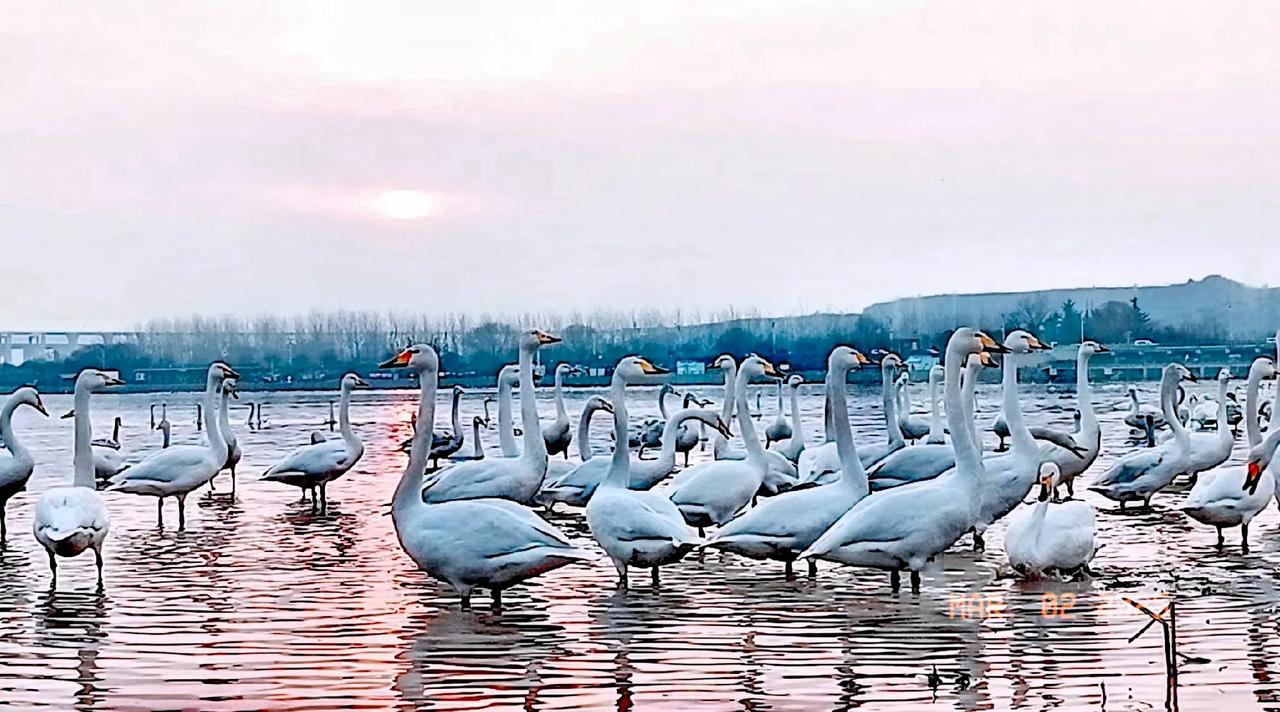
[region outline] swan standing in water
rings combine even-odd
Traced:
[[[905,439],[914,442],[928,436],[932,428],[932,422],[927,420],[922,416],[912,413],[909,391],[910,381],[909,371],[904,370],[895,382],[897,393],[898,420],[899,428]]]
[[[928,379],[930,403],[930,428],[925,443],[931,445],[946,445],[945,428],[945,423],[940,411],[940,391],[945,373],[942,365],[935,365],[930,368]]]
[[[971,354],[987,351],[1002,352],[1006,349],[981,331],[963,326],[954,332],[948,343],[945,360],[945,392],[947,420],[956,454],[956,467],[936,478],[905,485],[861,499],[806,550],[799,558],[820,558],[846,564],[890,570],[892,589],[897,591],[901,570],[910,569],[912,591],[919,593],[920,572],[929,560],[946,550],[973,527],[980,511],[980,483],[984,473],[981,451],[976,441],[973,424],[965,421],[960,385],[961,368]]]
[[[1217,412],[1216,419],[1216,430],[1212,433],[1195,433],[1189,435],[1190,449],[1190,464],[1188,472],[1194,486],[1200,473],[1217,467],[1226,461],[1230,456],[1234,441],[1234,435],[1227,416],[1228,390],[1231,377],[1229,369],[1223,368],[1218,375],[1218,396],[1214,404]]]
[[[220,430],[228,450],[226,461],[223,468],[229,470],[231,481],[231,493],[234,497],[236,491],[236,467],[242,459],[242,452],[235,434],[230,425],[229,416],[229,398],[239,399],[238,390],[238,382],[234,377],[223,380],[220,390],[221,394],[216,425]],[[209,482],[211,490],[215,489],[216,474]]]
[[[804,431],[801,421],[798,397],[799,386],[804,383],[803,377],[798,374],[794,374],[786,379],[790,405],[790,423],[791,433],[788,438],[775,444],[774,450],[781,454],[793,463],[797,463],[806,446]]]
[[[765,429],[766,440],[765,442],[766,448],[770,448],[774,443],[780,443],[790,439],[794,433],[784,414],[784,379],[779,378],[777,383],[776,406],[776,411],[774,419]]]
[[[1055,462],[1045,462],[1039,469],[1041,487],[1036,504],[1028,509],[1024,508],[1010,521],[1005,540],[1006,553],[1013,568],[1024,576],[1031,578],[1054,576],[1069,578],[1085,573],[1097,550],[1095,543],[1096,520],[1093,508],[1082,500],[1050,505],[1050,500],[1060,481],[1060,470]]]
[[[15,411],[21,406],[27,405],[48,418],[48,413],[38,392],[33,387],[25,386],[14,391],[6,400],[0,411],[0,441],[7,452],[0,451],[0,547],[4,546],[7,534],[5,518],[5,510],[8,500],[24,489],[34,470],[34,460],[23,445],[13,429],[12,421]]]
[[[503,458],[516,458],[520,456],[521,452],[516,440],[513,416],[513,400],[512,391],[515,385],[521,381],[519,367],[515,364],[509,364],[500,369],[497,380],[498,400],[498,415],[499,449]]]
[[[1154,447],[1139,450],[1126,455],[1099,477],[1089,489],[1119,503],[1123,512],[1128,501],[1142,501],[1144,508],[1149,507],[1151,497],[1172,482],[1178,475],[1189,472],[1192,467],[1190,438],[1184,427],[1172,411],[1175,391],[1180,381],[1196,381],[1194,375],[1182,364],[1169,364],[1163,369],[1160,392],[1161,404],[1165,411],[1165,418],[1173,432],[1173,436]]]
[[[1077,366],[1076,370],[1078,430],[1072,434],[1045,428],[1031,428],[1032,434],[1041,442],[1042,450],[1046,460],[1054,462],[1059,468],[1059,481],[1067,487],[1068,497],[1074,497],[1074,480],[1091,467],[1099,455],[1101,447],[1101,431],[1092,400],[1092,390],[1088,374],[1090,360],[1094,355],[1110,352],[1107,348],[1095,341],[1085,340],[1077,350]],[[1048,439],[1052,436],[1068,439],[1077,445],[1080,452],[1057,444]]]
[[[454,455],[449,459],[453,461],[462,461],[481,460],[485,458],[485,453],[481,436],[481,428],[488,428],[488,421],[484,417],[478,416],[474,416],[472,425],[473,435],[472,439],[473,443],[472,455],[464,456]]]
[[[341,380],[338,418],[340,438],[299,447],[263,473],[262,480],[279,482],[312,491],[312,510],[317,508],[316,490],[319,490],[318,505],[321,512],[327,511],[327,484],[337,479],[352,469],[364,454],[364,445],[352,427],[349,414],[352,392],[356,389],[367,389],[370,385],[354,373],[348,373]]]
[[[590,428],[591,420],[595,413],[602,410],[612,413],[612,406],[610,402],[598,396],[591,396],[585,404],[579,419],[577,439],[580,459],[578,463],[566,460],[549,460],[543,483],[535,499],[535,503],[544,507],[548,512],[552,511],[554,503],[561,500],[557,499],[555,484],[595,456],[590,440]]]
[[[1135,386],[1129,386],[1127,390],[1130,401],[1130,408],[1123,421],[1131,428],[1135,430],[1144,430],[1146,422],[1146,418],[1150,416],[1154,424],[1158,429],[1166,426],[1170,419],[1177,419],[1171,411],[1166,415],[1163,405],[1158,408],[1152,408],[1141,403]]]
[[[609,556],[618,572],[620,589],[628,588],[628,566],[651,568],[653,585],[658,586],[659,567],[677,562],[703,541],[687,526],[677,506],[661,492],[639,491],[630,488],[630,456],[625,448],[616,447],[610,459],[610,466],[606,476],[586,505],[586,519],[591,535]],[[615,437],[619,443],[626,437],[628,422],[625,386],[642,383],[669,372],[640,357],[630,356],[622,359],[615,368],[611,383]],[[663,449],[675,444],[668,442]]]
[[[412,368],[419,374],[420,394],[417,419],[421,426],[413,437],[409,460],[395,491],[392,503],[392,518],[399,543],[416,565],[431,577],[449,584],[461,597],[462,608],[469,608],[471,596],[476,587],[491,590],[495,609],[500,606],[503,589],[576,561],[590,560],[591,555],[573,546],[565,535],[524,506],[499,498],[464,499],[432,503],[423,502],[425,468],[431,440],[439,366],[438,357],[430,345],[421,344],[409,347],[383,366]],[[551,338],[540,332],[532,332],[539,343]]]
[[[663,383],[659,390],[657,400],[660,418],[650,419],[644,422],[638,434],[639,446],[638,459],[644,460],[644,451],[648,449],[661,448],[664,442],[663,437],[664,430],[670,418],[665,402],[666,396],[670,394],[679,397],[681,394],[669,384]]]
[[[33,532],[36,539],[47,551],[52,575],[52,587],[57,585],[57,556],[74,557],[90,549],[95,553],[99,587],[103,580],[102,548],[109,530],[110,518],[102,495],[96,491],[91,442],[90,395],[110,386],[125,385],[120,379],[95,369],[84,369],[77,377],[74,389],[74,441],[73,460],[74,478],[71,486],[58,486],[46,490],[36,502],[33,520]]]
[[[893,383],[897,373],[905,369],[905,364],[897,354],[886,353],[881,360],[882,399],[887,436],[887,443],[859,448],[859,458],[864,468],[869,470],[877,463],[907,446],[897,419],[897,400]],[[800,456],[798,465],[800,485],[813,482],[823,484],[834,481],[834,473],[838,472],[840,465],[837,448],[832,437],[828,437],[828,442],[815,448],[808,448]],[[826,426],[831,427],[829,417]]]
[[[687,468],[689,464],[689,454],[701,441],[705,440],[705,433],[706,423],[700,424],[698,431],[692,430],[687,422],[682,422],[676,434],[675,451],[684,455],[683,466]],[[691,404],[703,408],[711,404],[711,402],[699,400],[693,393],[685,393],[683,400],[682,409],[690,409]]]
[[[128,468],[121,450],[120,437],[120,432],[122,425],[122,419],[117,416],[113,422],[113,435],[109,438],[95,439],[91,444],[93,451],[94,468],[97,481],[104,482]],[[70,418],[74,415],[74,411],[69,411],[62,418]]]
[[[1181,508],[1187,515],[1199,522],[1217,528],[1217,544],[1220,548],[1224,543],[1223,528],[1240,526],[1242,554],[1249,554],[1248,528],[1250,521],[1266,507],[1275,493],[1276,484],[1270,467],[1262,468],[1256,456],[1252,452],[1243,468],[1234,468],[1208,473],[1199,479],[1188,495]],[[1277,374],[1275,362],[1266,357],[1256,359],[1249,370],[1246,394],[1246,425],[1251,446],[1257,447],[1261,442],[1257,421],[1258,390],[1263,379],[1274,379]]]
[[[556,417],[552,424],[543,429],[544,441],[549,457],[562,454],[565,460],[569,460],[569,450],[572,440],[572,435],[569,416],[565,404],[563,390],[563,379],[565,375],[578,375],[582,373],[582,368],[565,363],[559,363],[554,372],[554,399],[556,411]],[[523,402],[525,395],[522,390],[521,398]]]
[[[750,416],[746,390],[751,378],[767,376],[780,377],[779,373],[770,362],[759,356],[746,357],[737,370],[734,387],[737,412],[747,454],[744,460],[721,460],[698,464],[684,471],[679,479],[672,485],[670,496],[690,525],[698,528],[700,537],[707,526],[724,524],[754,500],[764,481],[770,464],[766,452],[757,437],[754,424]]]
[[[542,346],[561,342],[559,338],[535,329],[524,333],[519,340],[519,360],[518,371],[521,393],[521,410],[524,444],[523,453],[517,457],[488,458],[484,460],[460,463],[437,473],[426,482],[422,495],[425,502],[431,503],[460,499],[499,497],[520,503],[531,502],[541,489],[549,459],[541,430],[533,381],[533,356]]]
[[[227,461],[228,449],[220,430],[217,426],[208,428],[208,442],[203,445],[176,445],[152,454],[140,463],[111,478],[108,490],[157,497],[158,526],[163,526],[163,499],[173,495],[178,501],[179,529],[185,529],[185,499],[189,493],[209,482],[223,467]],[[208,369],[204,399],[205,412],[213,413],[216,406],[217,390],[226,378],[239,378],[239,374],[223,363],[215,362]]]
[[[871,362],[862,354],[847,346],[837,346],[828,357],[826,391],[834,421],[834,434],[841,459],[841,474],[833,484],[789,491],[768,499],[724,525],[708,542],[709,547],[718,548],[756,559],[771,559],[784,561],[786,577],[792,577],[792,564],[800,553],[809,547],[841,517],[868,493],[867,476],[858,458],[848,418],[846,389],[842,387],[850,370]],[[816,574],[816,563],[810,558],[809,565],[810,576]]]
[[[430,454],[431,470],[439,469],[439,460],[448,458],[460,450],[464,443],[464,435],[460,420],[460,400],[465,390],[460,386],[455,385],[452,390],[451,417],[451,430],[433,436],[432,448]]]

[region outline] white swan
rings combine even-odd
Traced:
[[[784,379],[779,379],[776,385],[777,389],[776,398],[776,408],[775,417],[765,429],[766,448],[770,448],[773,444],[788,440],[792,437],[793,430],[785,415],[784,408]]]
[[[669,384],[663,383],[658,391],[657,400],[660,417],[646,420],[637,431],[636,438],[639,444],[638,458],[643,460],[645,449],[661,448],[663,444],[663,434],[670,417],[665,402],[666,395],[682,396],[679,392]]]
[[[431,577],[449,584],[460,596],[463,608],[468,608],[473,590],[483,587],[492,591],[495,608],[499,606],[503,589],[570,563],[591,559],[591,555],[573,546],[560,531],[537,516],[532,510],[502,498],[483,498],[427,503],[422,500],[424,474],[431,443],[439,365],[438,356],[428,344],[410,346],[385,364],[417,370],[421,389],[417,419],[421,426],[413,437],[409,460],[395,491],[392,503],[392,517],[399,543],[416,565]]]
[[[803,377],[797,374],[789,376],[786,383],[789,392],[791,436],[775,445],[774,449],[795,464],[806,447],[805,437],[800,415],[798,396],[799,387],[803,384]]]
[[[882,403],[888,441],[881,445],[871,445],[859,448],[859,458],[864,468],[869,470],[877,463],[906,446],[897,418],[897,401],[893,384],[896,374],[906,368],[898,354],[888,353],[881,358]],[[813,482],[824,484],[835,481],[835,475],[840,466],[837,448],[832,437],[828,436],[826,443],[814,448],[807,448],[798,460],[798,481],[801,485]],[[826,417],[827,427],[831,427],[830,419]]]
[[[1206,430],[1216,425],[1218,420],[1218,402],[1212,395],[1206,394],[1202,400],[1198,402],[1191,408],[1189,416],[1187,420],[1196,424],[1199,429]]]
[[[175,445],[157,452],[112,478],[108,490],[157,497],[158,524],[163,527],[163,499],[172,495],[178,500],[179,530],[185,528],[185,499],[189,493],[209,482],[225,465],[228,453],[227,446],[218,427],[209,427],[207,445]],[[213,413],[216,406],[217,389],[226,378],[239,378],[239,374],[222,362],[216,362],[208,368],[204,401],[204,412]]]
[[[551,490],[557,482],[575,470],[583,463],[593,459],[595,454],[590,442],[590,428],[591,420],[595,413],[601,410],[612,413],[612,406],[610,402],[598,396],[591,396],[585,404],[579,418],[577,439],[579,454],[579,462],[565,460],[549,460],[542,484],[534,502],[550,511],[557,500],[552,494]]]
[[[45,491],[37,501],[33,518],[33,532],[36,539],[47,551],[52,577],[52,587],[57,585],[57,556],[74,557],[90,549],[95,553],[99,587],[103,579],[102,547],[109,531],[110,520],[104,499],[96,489],[92,458],[90,412],[90,394],[111,386],[124,385],[120,379],[95,369],[85,369],[77,376],[73,397],[75,410],[73,463],[74,475],[72,486],[56,486]]]
[[[12,421],[14,413],[20,406],[29,406],[48,418],[48,413],[38,392],[33,387],[25,386],[15,390],[6,400],[0,411],[0,441],[7,452],[0,451],[0,548],[4,545],[7,534],[5,519],[5,510],[8,500],[24,489],[34,470],[35,464],[34,460],[13,429]]]
[[[555,369],[554,374],[554,399],[556,411],[556,419],[548,426],[544,427],[543,432],[544,441],[549,457],[562,454],[566,461],[569,457],[569,450],[572,440],[572,435],[569,416],[565,404],[563,390],[563,379],[565,375],[576,375],[582,372],[581,368],[565,363],[559,363]],[[522,401],[525,396],[522,391]]]
[[[1232,468],[1209,473],[1198,479],[1180,509],[1190,517],[1203,524],[1214,526],[1217,530],[1219,548],[1224,544],[1223,527],[1241,526],[1242,553],[1249,554],[1248,527],[1251,520],[1265,508],[1275,494],[1276,484],[1270,467],[1260,468],[1256,457],[1250,457],[1243,468]],[[1274,379],[1277,374],[1275,362],[1268,358],[1258,358],[1252,364],[1247,378],[1246,405],[1248,422],[1253,424],[1254,435],[1257,430],[1257,393],[1262,379]]]
[[[946,443],[944,419],[940,411],[940,391],[945,371],[941,365],[935,365],[930,368],[928,379],[930,403],[930,428],[925,443],[935,445],[942,445]]]
[[[499,447],[502,457],[507,458],[519,457],[521,453],[515,434],[515,428],[513,418],[513,401],[512,390],[515,385],[520,382],[520,374],[519,367],[515,364],[508,364],[498,371],[498,415]]]
[[[947,345],[945,361],[945,393],[947,418],[958,466],[938,477],[906,485],[863,498],[830,527],[800,558],[820,558],[846,564],[890,570],[892,589],[897,590],[901,570],[910,569],[913,593],[919,591],[920,573],[930,559],[941,553],[972,528],[979,513],[980,496],[979,489],[983,471],[980,449],[974,438],[974,426],[965,421],[960,388],[960,370],[969,355],[986,350],[1003,351],[1002,347],[981,331],[964,326],[954,332]]]
[[[1229,369],[1223,368],[1218,375],[1218,396],[1214,404],[1216,412],[1216,430],[1211,433],[1193,433],[1189,435],[1190,447],[1190,465],[1188,473],[1195,481],[1199,473],[1218,467],[1229,458],[1234,442],[1234,435],[1227,416],[1228,392],[1231,375]]]
[[[238,390],[238,381],[232,377],[223,381],[220,388],[221,393],[217,418],[216,427],[220,429],[222,436],[227,445],[228,453],[224,468],[229,470],[231,479],[231,495],[236,494],[236,474],[235,470],[242,458],[242,451],[236,435],[230,425],[229,416],[229,398],[239,399]],[[211,489],[215,489],[216,475],[209,483]]]
[[[1173,432],[1173,436],[1154,447],[1141,449],[1126,455],[1099,477],[1089,489],[1120,503],[1120,509],[1124,510],[1127,502],[1142,500],[1144,507],[1149,507],[1151,497],[1172,482],[1178,475],[1189,472],[1192,466],[1189,434],[1172,412],[1175,391],[1180,381],[1196,381],[1194,375],[1181,364],[1169,364],[1163,369],[1160,392],[1161,405],[1165,410],[1165,418]]]
[[[1131,385],[1127,390],[1130,401],[1130,408],[1123,421],[1131,428],[1137,430],[1144,430],[1146,426],[1146,420],[1149,415],[1156,428],[1163,428],[1173,416],[1172,411],[1167,418],[1163,406],[1155,408],[1141,404],[1136,387]]]
[[[705,424],[700,425],[698,431],[691,428],[687,422],[682,422],[676,434],[675,451],[684,455],[683,467],[689,467],[689,456],[692,451],[705,437]],[[711,401],[703,401],[691,393],[686,393],[683,399],[682,408],[688,410],[692,404],[702,407],[710,405]]]
[[[843,387],[849,370],[871,362],[859,352],[847,346],[838,346],[829,354],[826,387],[834,420],[834,435],[841,457],[841,473],[837,481],[831,484],[790,491],[768,499],[727,523],[709,540],[707,545],[756,559],[772,559],[784,561],[787,578],[792,576],[792,562],[859,501],[868,494],[867,476],[858,459],[849,423],[846,391]],[[813,559],[810,559],[810,575],[816,573]]]
[[[1005,551],[1013,568],[1024,576],[1031,578],[1050,576],[1069,578],[1085,573],[1098,548],[1095,544],[1096,520],[1093,508],[1083,501],[1072,501],[1051,505],[1052,494],[1060,483],[1060,470],[1055,462],[1044,462],[1039,469],[1041,487],[1036,505],[1023,509],[1011,518],[1005,537]]]
[[[898,424],[904,438],[913,442],[924,438],[929,435],[933,423],[924,417],[913,413],[909,394],[910,378],[909,371],[904,370],[895,381],[895,387],[897,391]]]
[[[728,521],[755,498],[765,480],[769,465],[766,452],[757,437],[748,407],[746,390],[751,378],[766,376],[779,377],[779,373],[770,362],[759,356],[753,355],[746,358],[738,368],[734,387],[736,408],[747,454],[744,460],[722,460],[700,463],[684,471],[670,489],[670,497],[689,524],[698,528],[701,536],[706,526],[721,525]]]
[[[1032,433],[1040,443],[1046,460],[1054,462],[1059,467],[1059,481],[1066,486],[1069,497],[1074,497],[1074,480],[1090,468],[1099,456],[1101,447],[1101,431],[1092,400],[1092,390],[1088,374],[1090,360],[1094,355],[1110,352],[1107,348],[1095,341],[1087,340],[1078,347],[1076,376],[1077,392],[1077,408],[1079,431],[1072,433],[1052,430],[1048,428],[1031,428]],[[1078,447],[1074,449],[1057,444],[1050,440],[1051,436],[1068,439]]]
[[[449,458],[460,450],[464,443],[465,438],[460,419],[460,403],[464,390],[461,386],[455,385],[452,390],[451,414],[450,418],[451,430],[434,435],[430,455],[431,469],[438,469],[440,460]]]
[[[523,453],[517,457],[488,458],[484,460],[459,463],[436,473],[426,481],[422,494],[425,502],[432,503],[450,500],[490,497],[499,497],[522,503],[531,502],[541,488],[548,463],[548,457],[540,425],[533,380],[533,356],[542,346],[560,342],[559,338],[535,329],[524,333],[519,340],[519,364],[517,368],[521,392],[520,400],[524,442]]]
[[[586,505],[586,519],[591,535],[610,557],[619,575],[619,588],[626,589],[628,582],[628,566],[651,568],[654,586],[659,582],[659,567],[678,561],[702,542],[683,520],[680,510],[661,492],[633,490],[630,486],[630,456],[625,448],[617,447],[611,457],[608,473]],[[642,358],[630,356],[622,359],[615,368],[611,383],[611,397],[614,404],[614,428],[616,441],[621,443],[628,431],[625,385],[641,383],[668,372]]]
[[[117,416],[113,422],[113,433],[111,438],[95,439],[92,443],[94,467],[97,481],[104,483],[128,467],[121,449],[120,439],[120,431],[122,424],[122,419]],[[62,417],[69,418],[74,415],[74,411],[70,411]]]
[[[327,510],[327,484],[339,478],[351,470],[364,454],[364,445],[352,427],[349,413],[353,390],[369,388],[369,384],[354,373],[347,373],[341,380],[338,418],[340,438],[298,447],[263,473],[262,480],[278,482],[312,491],[312,509]],[[318,488],[319,497],[314,496]]]
[[[162,431],[162,449],[166,449],[171,446],[172,430],[171,422],[167,418],[167,403],[161,403],[162,413],[160,421],[156,424],[155,429]]]

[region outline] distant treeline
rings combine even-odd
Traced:
[[[9,386],[26,382],[50,384],[86,366],[117,368],[127,375],[146,370],[197,367],[220,358],[267,382],[304,383],[332,377],[349,370],[365,373],[409,341],[428,341],[440,352],[445,369],[457,375],[485,376],[514,360],[518,333],[531,325],[558,333],[565,341],[542,355],[547,363],[565,362],[608,369],[625,354],[641,354],[673,368],[679,360],[708,361],[720,353],[743,354],[755,352],[799,370],[820,371],[832,346],[848,342],[867,352],[887,348],[909,355],[915,351],[941,350],[950,331],[925,334],[892,334],[886,324],[866,316],[821,314],[778,318],[731,314],[714,322],[692,323],[688,314],[651,312],[580,315],[531,314],[478,318],[461,315],[441,317],[388,315],[366,312],[336,312],[294,317],[206,318],[154,321],[140,328],[137,342],[84,347],[62,362],[36,361],[0,368],[0,383]],[[1028,299],[999,323],[978,325],[997,335],[1010,328],[1028,328],[1049,342],[1076,343],[1084,335],[1109,344],[1145,338],[1168,344],[1206,343],[1203,326],[1177,328],[1154,323],[1136,302],[1106,302],[1084,313],[1071,300],[1053,309]]]

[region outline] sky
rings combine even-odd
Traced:
[[[919,294],[1177,282],[1215,272],[1256,285],[1274,283],[1280,259],[1280,4],[1268,2],[920,2],[486,2],[0,3],[0,285],[0,329],[125,329],[148,319],[197,314],[291,314],[340,309],[438,313],[680,309],[683,313],[854,311],[876,301]]]

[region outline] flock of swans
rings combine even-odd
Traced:
[[[634,424],[628,413],[628,386],[661,382],[668,372],[639,355],[622,358],[613,371],[608,394],[589,397],[576,427],[578,460],[569,459],[575,431],[563,399],[563,378],[576,368],[562,364],[555,371],[556,417],[544,427],[534,397],[534,364],[539,350],[560,340],[537,329],[520,335],[517,362],[498,373],[499,454],[485,454],[478,435],[489,414],[473,419],[473,452],[464,456],[459,387],[452,388],[451,432],[438,434],[434,424],[441,363],[431,345],[410,345],[379,368],[413,370],[421,387],[405,466],[389,508],[400,545],[421,570],[454,588],[467,608],[476,589],[489,591],[499,606],[503,590],[561,566],[600,559],[600,554],[577,545],[538,512],[562,505],[582,508],[589,533],[627,587],[630,568],[648,569],[656,586],[662,569],[706,548],[783,564],[788,578],[798,562],[816,576],[818,560],[886,572],[895,592],[905,571],[918,593],[924,568],[968,534],[979,551],[989,526],[1007,519],[1004,549],[1010,570],[1027,578],[1086,576],[1098,547],[1094,507],[1074,497],[1075,486],[1099,458],[1102,438],[1089,379],[1089,360],[1108,349],[1089,340],[1077,348],[1077,426],[1072,432],[1027,424],[1019,396],[1018,367],[1047,347],[1028,331],[1014,330],[1000,343],[977,328],[955,330],[941,364],[928,371],[929,415],[912,414],[903,360],[889,353],[875,363],[851,346],[836,346],[827,358],[823,443],[807,443],[799,415],[800,376],[785,377],[763,356],[719,356],[711,365],[725,376],[722,408],[685,394],[681,410],[668,412],[669,385],[657,391],[661,419]],[[1217,378],[1217,394],[1180,412],[1182,383],[1196,379],[1181,363],[1163,368],[1158,409],[1145,409],[1132,388],[1126,424],[1147,434],[1147,447],[1138,446],[1085,486],[1120,505],[1150,505],[1151,498],[1183,475],[1195,482],[1179,509],[1219,533],[1238,525],[1247,554],[1249,522],[1275,497],[1280,427],[1260,415],[1260,384],[1277,376],[1276,360],[1260,356],[1249,368],[1244,409],[1233,414],[1226,369]],[[33,515],[34,538],[45,548],[56,587],[58,559],[94,552],[100,586],[110,518],[102,490],[154,497],[161,527],[165,498],[177,500],[179,529],[185,526],[185,498],[228,470],[233,493],[241,449],[228,419],[228,400],[238,398],[238,372],[220,361],[209,366],[201,404],[211,423],[204,443],[171,446],[166,413],[161,416],[166,446],[133,465],[121,462],[118,419],[111,439],[94,440],[90,424],[90,395],[123,383],[103,370],[84,369],[74,382],[72,482],[40,493]],[[261,479],[293,486],[323,512],[329,485],[352,469],[366,451],[348,415],[354,391],[370,385],[353,373],[341,379],[335,440],[318,434],[265,471]],[[10,497],[24,489],[36,465],[13,426],[13,413],[23,405],[48,416],[38,391],[23,386],[8,397],[0,412],[0,544],[7,535],[3,511]],[[881,443],[855,442],[845,386],[851,369],[879,367],[887,438]],[[976,412],[975,391],[982,370],[997,366],[993,354],[1003,356],[1000,417],[994,429],[1009,447],[986,452]],[[748,385],[759,379],[777,379],[777,415],[759,435],[748,401]],[[596,452],[589,441],[590,419],[598,413],[612,415],[613,452]],[[1219,468],[1231,455],[1235,424],[1243,419],[1250,449],[1244,468]],[[689,452],[710,436],[715,458],[689,466]],[[515,428],[511,389],[519,385],[521,430]],[[1190,432],[1190,422],[1213,426],[1209,432]],[[1271,412],[1280,414],[1280,389]],[[736,422],[742,445],[733,443]]]

